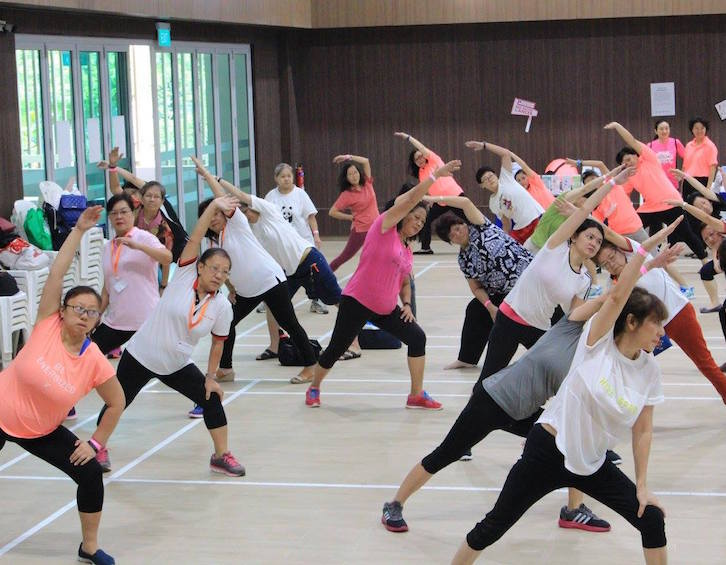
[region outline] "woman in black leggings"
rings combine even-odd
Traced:
[[[0,374],[0,450],[8,440],[64,472],[77,484],[77,502],[83,538],[78,550],[79,560],[105,565],[112,565],[116,561],[97,546],[104,492],[101,468],[94,458],[95,453],[105,445],[116,425],[123,410],[124,396],[113,368],[88,336],[99,321],[101,298],[92,288],[85,286],[75,287],[68,291],[61,305],[63,279],[80,244],[83,233],[94,226],[99,219],[102,206],[85,209],[63,244],[52,266],[38,306],[37,321],[28,342],[8,368]],[[81,440],[61,424],[71,407],[94,388],[108,406],[107,414],[88,441]]]

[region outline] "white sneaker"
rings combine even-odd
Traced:
[[[255,311],[258,313],[266,313],[266,306],[264,302],[257,307]]]
[[[320,314],[328,314],[329,312],[328,308],[322,303],[317,299],[315,300],[311,300],[310,307],[310,312]]]

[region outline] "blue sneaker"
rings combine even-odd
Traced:
[[[193,408],[193,409],[188,412],[188,417],[194,419],[196,419],[203,418],[204,414],[203,412],[203,408],[199,405],[195,404]]]
[[[672,342],[665,333],[660,340],[659,344],[653,351],[653,355],[656,356],[663,352],[672,346]]]
[[[681,293],[688,299],[690,300],[694,298],[695,296],[695,290],[694,286],[686,287],[681,286],[680,289]]]
[[[92,555],[85,552],[82,547],[82,542],[79,546],[78,555],[78,561],[86,563],[91,563],[97,565],[115,565],[115,559],[100,549],[99,549]]]

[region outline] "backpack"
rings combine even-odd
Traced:
[[[50,231],[52,243],[52,250],[58,251],[62,245],[65,239],[61,234],[58,224],[57,210],[49,203],[44,201],[42,208]]]
[[[295,344],[289,339],[281,339],[279,345],[278,354],[280,364],[284,366],[304,366],[303,356]],[[322,347],[318,341],[313,339],[309,340],[315,354],[316,359],[319,357],[322,350]]]
[[[24,230],[30,243],[43,250],[52,250],[53,248],[50,229],[41,210],[37,208],[31,208],[26,215],[24,225]]]

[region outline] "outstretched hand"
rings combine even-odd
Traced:
[[[677,260],[685,248],[685,245],[681,242],[671,246],[666,243],[656,257],[649,262],[649,268],[664,268]]]
[[[616,184],[621,185],[625,183],[630,177],[634,175],[636,171],[635,167],[622,168],[623,166],[621,165],[622,170],[618,171],[612,171],[610,176]],[[616,176],[611,176],[614,174]]]
[[[201,176],[204,177],[208,172],[204,165],[203,164],[197,157],[191,155],[191,159],[194,163],[196,167],[196,173]]]
[[[240,205],[240,201],[235,197],[230,195],[226,195],[221,197],[215,198],[213,202],[216,208],[226,214],[233,211]]]
[[[662,242],[669,236],[684,219],[683,214],[674,221],[660,230],[643,242],[642,246],[649,251]]]
[[[466,147],[475,151],[480,151],[484,149],[486,144],[484,143],[486,142],[472,140],[470,141],[464,142]]]
[[[333,158],[333,163],[335,164],[339,164],[349,160],[351,160],[351,155],[349,154],[342,155],[338,155]]]
[[[554,203],[556,209],[559,214],[565,217],[568,217],[575,213],[578,209],[573,203],[563,198],[561,199],[555,199]]]
[[[621,125],[617,122],[614,121],[609,123],[604,126],[604,129],[609,130],[617,129],[618,125],[619,126]]]
[[[395,136],[403,138],[407,140],[410,138],[410,135],[404,132],[395,132],[394,134]]]
[[[76,223],[76,227],[83,232],[87,231],[96,225],[100,219],[103,208],[103,206],[92,206],[85,209],[79,217]]]
[[[675,168],[673,168],[668,171],[674,176],[674,177],[680,181],[681,180],[685,179],[686,175],[682,170]]]
[[[434,173],[434,177],[438,178],[446,176],[451,176],[453,172],[458,171],[461,167],[461,160],[452,160],[447,163],[443,166],[438,168]]]

